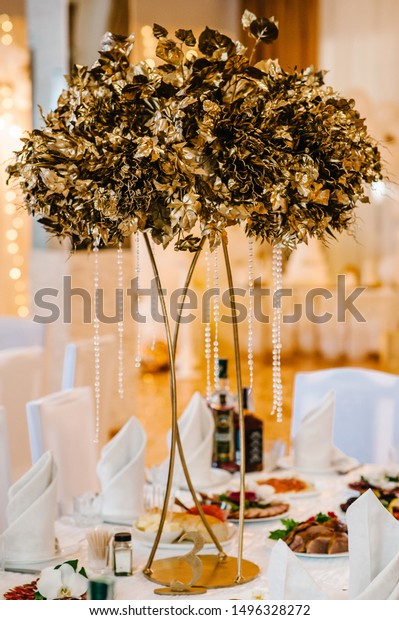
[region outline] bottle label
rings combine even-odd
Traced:
[[[246,432],[246,464],[249,469],[255,466],[262,465],[263,459],[263,442],[262,431],[259,429],[254,429]]]
[[[114,568],[115,575],[128,575],[132,574],[132,554],[131,549],[116,549],[114,555],[115,570]]]
[[[231,408],[226,410],[222,410],[215,411],[215,424],[214,443],[215,447],[214,451],[215,455],[214,460],[220,463],[228,463],[234,459],[234,442],[233,425],[232,412]]]
[[[217,443],[221,442],[230,444],[230,443],[232,439],[233,435],[231,431],[227,430],[227,432],[216,432],[214,438],[215,436],[215,442]]]

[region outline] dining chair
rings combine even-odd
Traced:
[[[117,338],[111,334],[100,336],[100,421],[99,448],[105,445],[110,438],[111,422],[111,408],[117,392]],[[66,390],[82,386],[91,386],[94,394],[95,380],[95,363],[93,338],[77,340],[66,345],[64,358],[62,384],[61,389]]]
[[[27,403],[26,411],[32,459],[32,465],[47,451],[51,451],[58,467],[58,498],[61,514],[72,514],[73,497],[88,492],[96,492],[100,485],[96,474],[97,456],[97,450],[95,440],[95,427],[94,404],[92,392],[90,386],[84,386],[54,393]]]
[[[36,399],[42,396],[43,347],[18,347],[0,350],[0,402],[5,410],[8,431],[9,445],[9,452],[11,467],[11,478],[13,483],[20,478],[31,466],[31,462],[28,431],[26,419],[26,403],[30,400]]]
[[[8,501],[8,490],[11,484],[11,478],[9,454],[8,435],[6,415],[4,407],[0,406],[0,535],[5,530],[7,525],[6,514],[6,509]]]
[[[0,350],[18,347],[38,346],[45,347],[45,341],[46,325],[35,322],[31,319],[11,316],[0,316]]]
[[[399,375],[371,369],[352,367],[338,367],[327,369],[297,373],[294,380],[291,437],[294,436],[304,415],[318,403],[331,388],[335,391],[336,399],[333,440],[336,447],[348,455],[356,458],[362,463],[374,463],[385,465],[393,461],[399,462]]]

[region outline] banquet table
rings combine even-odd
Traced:
[[[271,551],[275,542],[267,537],[270,531],[281,527],[280,517],[271,520],[258,522],[246,522],[244,528],[244,550],[243,557],[259,565],[260,569],[259,575],[252,581],[228,588],[208,589],[207,594],[190,596],[190,600],[205,598],[217,600],[239,599],[248,600],[258,598],[268,599],[268,568]],[[331,473],[325,474],[300,474],[294,470],[286,470],[287,476],[298,475],[314,482],[316,491],[302,497],[289,498],[289,512],[283,516],[302,521],[320,512],[334,511],[341,519],[345,520],[345,515],[340,508],[340,504],[346,501],[350,495],[357,494],[348,488],[348,481],[359,479],[360,475],[374,468],[368,464],[346,474]],[[301,560],[317,584],[326,591],[330,599],[346,599],[349,575],[349,556],[325,556],[318,558],[301,556]],[[151,548],[133,538],[133,558],[134,572],[132,576],[115,578],[115,600],[146,600],[168,598],[154,593],[157,585],[146,578],[142,572],[150,552]],[[67,559],[78,559],[80,565],[85,566],[89,577],[96,576],[88,570],[87,545],[84,528],[77,527],[72,517],[66,516],[56,522],[56,532],[61,548],[66,550],[65,556],[60,560],[38,565],[34,568],[40,569],[47,565],[53,566]],[[28,583],[39,576],[36,574],[19,573],[8,570],[0,573],[0,597],[12,587]],[[230,541],[224,544],[224,548],[228,555],[237,557],[238,538],[236,533]],[[156,553],[155,559],[174,556],[188,551],[163,549],[161,544]],[[271,472],[259,472],[256,477],[261,478],[283,473],[278,470]],[[126,527],[114,524],[108,526],[114,531],[126,531]],[[189,497],[188,492],[178,491],[180,499],[187,501]],[[222,492],[227,489],[223,488],[216,488],[211,491]]]

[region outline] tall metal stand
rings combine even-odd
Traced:
[[[177,422],[177,393],[175,360],[178,336],[182,312],[179,312],[173,340],[159,273],[148,235],[144,232],[144,237],[155,279],[164,319],[170,369],[170,381],[172,414],[170,456],[164,502],[161,513],[159,527],[146,565],[143,572],[146,577],[154,582],[169,586],[172,581],[187,582],[190,568],[181,557],[173,557],[154,561],[166,519],[173,481],[173,474],[177,447],[186,481],[199,515],[207,531],[218,551],[218,555],[201,555],[202,575],[196,586],[206,588],[228,587],[248,581],[256,577],[259,571],[259,567],[243,558],[244,505],[245,491],[245,454],[241,453],[240,476],[240,506],[238,540],[238,558],[232,558],[227,556],[214,532],[205,517],[189,474]],[[244,424],[242,406],[241,372],[238,329],[234,296],[232,275],[228,253],[227,244],[223,241],[223,248],[230,293],[230,303],[232,319],[237,381],[240,434],[244,438]],[[205,239],[203,239],[191,262],[184,286],[182,308]],[[242,448],[245,452],[244,441],[241,441]]]

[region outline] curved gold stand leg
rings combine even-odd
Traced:
[[[176,376],[173,351],[172,340],[169,321],[167,315],[165,299],[163,295],[161,283],[158,270],[147,234],[143,234],[151,261],[164,319],[170,370],[170,378],[171,400],[172,413],[171,436],[170,457],[168,471],[167,483],[165,493],[164,503],[162,508],[159,527],[146,565],[143,572],[146,576],[150,578],[152,574],[151,566],[161,537],[168,510],[173,478],[176,448],[177,418]]]
[[[223,239],[222,243],[229,289],[229,293],[230,306],[232,314],[232,321],[235,359],[237,390],[237,397],[239,418],[240,446],[240,494],[239,517],[238,547],[237,570],[235,581],[238,584],[244,581],[242,570],[243,544],[244,520],[245,492],[245,443],[244,439],[245,435],[245,430],[243,413],[242,392],[241,369],[238,327],[232,274],[227,246],[227,242]]]

